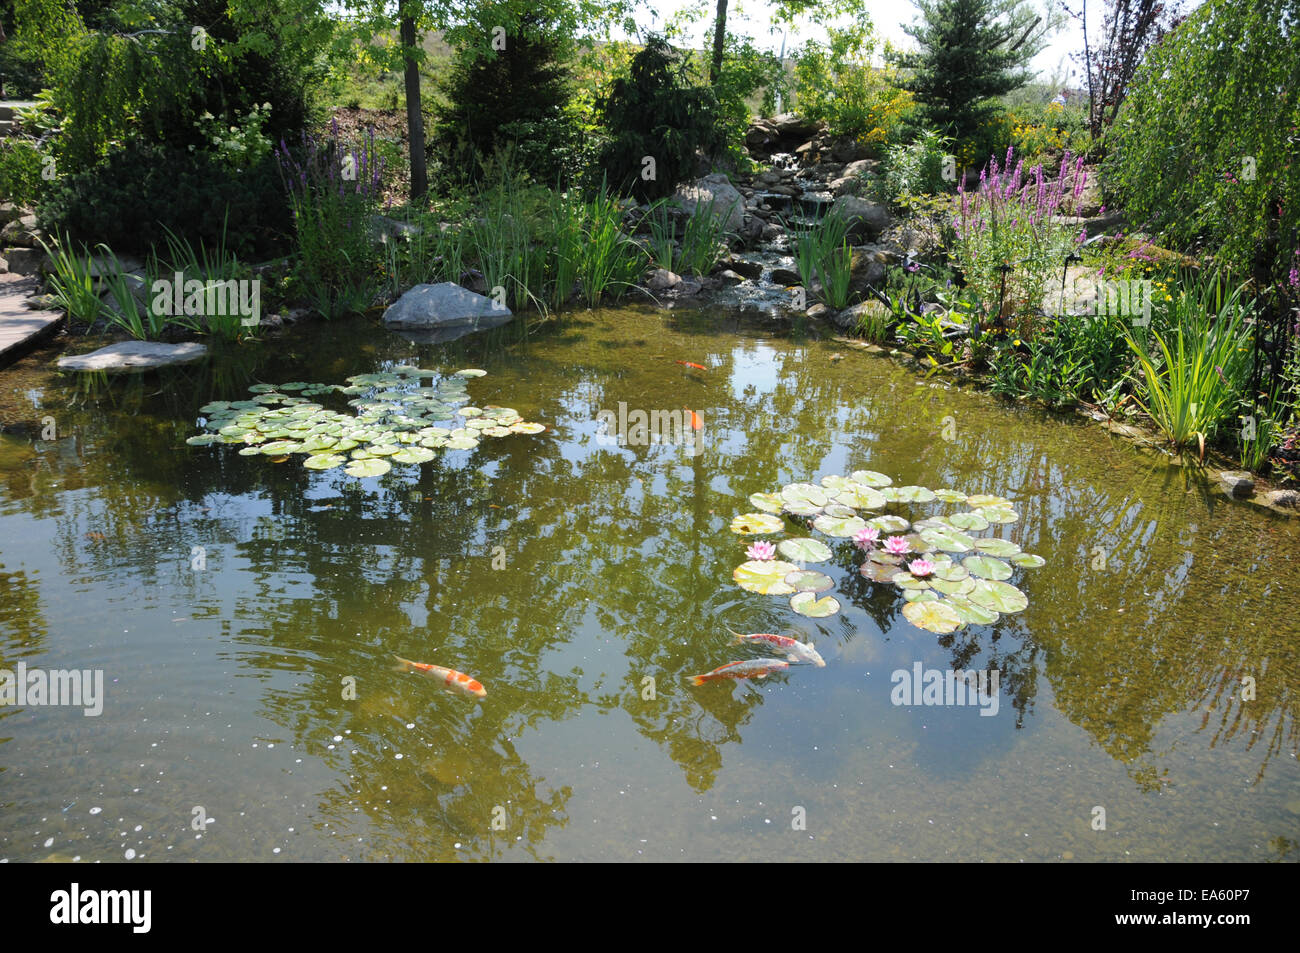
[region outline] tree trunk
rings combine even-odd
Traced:
[[[711,67],[710,72],[710,82],[716,84],[721,72],[723,57],[728,0],[717,0],[717,10]]]
[[[405,84],[411,176],[410,199],[413,203],[423,198],[428,191],[424,128],[421,105],[419,65],[413,55],[416,48],[416,31],[414,18],[403,8],[400,24],[400,38],[405,56]]]

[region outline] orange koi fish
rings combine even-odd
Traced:
[[[702,371],[706,371],[709,369],[701,364],[679,360],[674,363],[687,367],[697,369]]]
[[[728,629],[737,641],[759,644],[785,655],[790,661],[811,663],[819,667],[825,667],[826,663],[811,643],[803,643],[791,637],[768,633],[741,634]]]
[[[763,678],[773,672],[788,669],[789,665],[788,661],[773,659],[761,659],[729,662],[704,675],[688,676],[691,685],[698,686],[714,680],[730,678]]]
[[[461,672],[429,663],[419,663],[398,656],[394,656],[399,664],[398,670],[407,672],[414,671],[432,678],[442,680],[449,690],[455,690],[481,698],[486,697],[486,690],[480,682]]]
[[[703,421],[699,414],[689,408],[684,406],[683,409],[687,409],[690,414],[691,428],[697,431],[703,429]]]

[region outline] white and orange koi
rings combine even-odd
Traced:
[[[461,672],[433,664],[416,662],[398,656],[394,656],[399,664],[397,669],[408,672],[412,671],[443,682],[446,688],[481,698],[486,697],[486,690],[480,682]]]
[[[784,660],[770,659],[758,659],[729,662],[703,675],[687,676],[690,683],[696,687],[713,680],[733,678],[741,679],[754,677],[762,679],[773,672],[786,670],[790,664]]]
[[[803,643],[791,637],[768,633],[741,634],[727,628],[738,641],[762,645],[785,655],[790,661],[810,663],[820,667],[825,667],[826,663],[811,643]]]

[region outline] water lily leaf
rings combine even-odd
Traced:
[[[434,459],[436,455],[433,451],[421,446],[408,446],[391,455],[393,460],[404,464],[418,464]]]
[[[359,460],[374,459],[373,456],[366,447],[351,450],[350,458],[354,460]]]
[[[947,565],[941,565],[936,558],[934,576],[937,578],[952,581],[959,581],[968,578],[969,574],[968,570],[964,566],[952,565],[950,558]]]
[[[825,506],[828,501],[825,491],[816,485],[808,483],[792,483],[782,488],[781,493],[782,498],[788,503],[800,503],[819,508]]]
[[[257,446],[249,446],[242,448],[238,451],[239,455],[245,456],[260,455],[262,450]]]
[[[937,529],[928,529],[921,532],[920,537],[926,545],[950,552],[962,553],[970,551],[974,546],[976,541],[971,537],[955,529],[946,531]]]
[[[1027,597],[1016,587],[1002,581],[982,580],[977,583],[975,590],[970,593],[968,597],[975,604],[1003,613],[1014,613],[1022,610],[1028,606]]]
[[[850,478],[838,475],[828,475],[820,479],[820,485],[828,491],[828,496],[837,492],[845,486],[853,482]]]
[[[260,394],[268,393],[277,390],[277,385],[268,383],[257,383],[248,387],[248,390],[253,393]]]
[[[918,578],[906,571],[896,571],[890,580],[895,585],[903,589],[926,589],[931,588],[930,583],[927,579]]]
[[[856,516],[856,512],[852,507],[836,502],[829,502],[822,509],[822,513],[827,516],[834,518],[846,518]]]
[[[918,533],[928,529],[952,530],[954,527],[948,523],[944,517],[940,516],[932,516],[916,521],[911,524],[912,530]]]
[[[975,589],[976,581],[968,575],[959,579],[940,578],[937,574],[930,581],[932,589],[947,595],[967,595]]]
[[[960,492],[950,488],[940,488],[933,491],[939,500],[950,503],[960,503],[966,501],[966,494]]]
[[[806,563],[826,561],[832,557],[832,552],[830,548],[818,540],[811,538],[794,538],[781,541],[778,545],[778,549],[783,556],[790,561]]]
[[[545,431],[546,427],[540,423],[534,422],[521,421],[510,424],[509,428],[513,433],[526,434],[538,434]]]
[[[779,517],[774,515],[762,513],[749,513],[736,516],[731,522],[730,527],[731,531],[743,535],[767,534],[781,532],[785,530],[785,522]]]
[[[261,393],[255,400],[257,403],[265,405],[278,403],[283,399],[284,395],[276,393]]]
[[[784,581],[788,575],[799,570],[795,565],[779,560],[756,560],[743,563],[733,571],[733,580],[745,590],[764,595],[788,595],[796,590]]]
[[[775,514],[781,511],[783,503],[781,497],[774,493],[763,493],[757,492],[749,495],[749,501],[753,507],[757,510],[767,513]]]
[[[1046,560],[1040,556],[1023,552],[1021,552],[1010,555],[1009,560],[1013,565],[1023,568],[1037,568],[1045,565]]]
[[[484,435],[498,438],[512,435],[513,431],[509,428],[500,426],[486,427],[481,431]]]
[[[973,574],[987,580],[1004,580],[1010,578],[1013,573],[1011,567],[1006,563],[990,556],[969,556],[962,560],[963,566]]]
[[[976,548],[981,552],[992,556],[1009,557],[1021,552],[1020,546],[1008,540],[996,537],[982,538],[976,542]]]
[[[925,487],[912,485],[893,488],[893,499],[899,502],[906,502],[925,503],[934,501],[936,497],[934,492]]]
[[[391,465],[386,459],[370,459],[354,460],[345,468],[345,472],[354,477],[376,477],[388,473],[391,469]]]
[[[910,602],[903,605],[903,615],[910,623],[925,630],[941,634],[951,633],[962,626],[963,622],[954,610],[948,605],[946,600]]]
[[[219,439],[217,434],[201,434],[199,435],[190,437],[185,440],[187,444],[193,446],[206,446],[215,442]]]
[[[953,594],[948,597],[947,602],[950,607],[962,621],[971,624],[990,625],[997,621],[999,613],[970,601],[968,594]]]
[[[887,502],[881,491],[856,482],[852,482],[836,491],[834,498],[836,502],[853,508],[870,510],[882,508]]]
[[[859,571],[862,576],[875,583],[888,583],[892,581],[893,575],[897,574],[898,570],[896,566],[883,563],[870,559],[862,564]]]
[[[401,449],[400,445],[393,443],[373,443],[367,448],[371,457],[378,457],[396,454]]]
[[[298,442],[290,440],[275,440],[263,445],[261,449],[262,453],[268,455],[277,455],[293,453],[299,449],[300,445]]]
[[[891,477],[873,470],[854,470],[851,475],[852,479],[857,483],[861,484],[868,487],[883,487],[891,485],[893,482]]]
[[[840,538],[850,538],[859,530],[866,526],[866,522],[858,516],[844,517],[836,517],[822,515],[815,517],[813,525],[815,529],[829,536]]]
[[[784,511],[793,515],[800,516],[815,516],[821,513],[821,507],[815,506],[808,502],[803,500],[795,501],[784,501]]]
[[[305,468],[317,470],[323,470],[335,468],[347,462],[347,458],[338,454],[316,454],[308,457],[304,464]]]
[[[784,582],[796,590],[802,592],[821,592],[826,591],[833,587],[834,582],[831,577],[823,573],[811,570],[797,570],[784,577]]]
[[[336,445],[338,441],[333,437],[322,434],[317,434],[307,438],[301,445],[301,452],[316,453],[321,451],[333,449]]]
[[[457,450],[470,450],[476,448],[480,442],[476,439],[469,436],[455,436],[447,439],[446,448]]]
[[[896,515],[887,514],[867,520],[867,525],[878,528],[884,534],[895,534],[905,532],[909,529],[909,521]]]
[[[460,409],[459,414],[467,418],[478,417],[484,414],[483,410],[479,408],[470,406],[467,406]]]
[[[1011,501],[999,496],[984,494],[975,494],[966,497],[965,502],[973,508],[980,508],[994,506],[1012,506]]]
[[[939,594],[932,590],[933,589],[906,589],[903,594],[905,602],[914,602],[935,601],[940,598]]]
[[[231,408],[230,402],[226,401],[213,401],[202,405],[199,409],[199,413],[212,414],[221,411],[227,410]]]
[[[1019,517],[1017,512],[1008,506],[990,506],[980,508],[976,511],[991,523],[1004,524],[1011,523],[1017,521]]]
[[[803,591],[791,596],[790,605],[795,612],[810,618],[824,618],[836,613],[841,609],[838,600],[831,596],[826,596],[819,598],[812,592]]]
[[[980,531],[988,528],[990,524],[988,520],[980,514],[975,512],[962,512],[950,515],[947,520],[951,525],[959,529],[973,531]]]
[[[486,376],[487,372],[483,370],[470,368],[471,369],[463,369],[455,372],[456,376],[464,378],[474,378]]]

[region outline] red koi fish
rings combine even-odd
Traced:
[[[788,669],[789,665],[788,661],[773,659],[761,659],[730,662],[723,665],[706,674],[687,677],[692,685],[699,686],[714,680],[732,678],[738,679],[755,677],[762,679],[773,672]]]
[[[691,428],[697,431],[703,429],[703,421],[699,414],[689,408],[684,406],[683,409],[687,409],[690,414]]]
[[[486,690],[480,682],[461,672],[428,663],[421,663],[395,656],[399,664],[398,670],[407,672],[412,671],[443,681],[448,690],[454,690],[481,698],[486,697]]]
[[[701,364],[679,360],[674,363],[687,367],[697,369],[702,371],[706,371],[709,369]]]
[[[810,663],[820,667],[825,667],[825,661],[810,643],[803,643],[791,637],[768,633],[741,634],[728,629],[737,641],[759,644],[785,655],[791,661]]]

